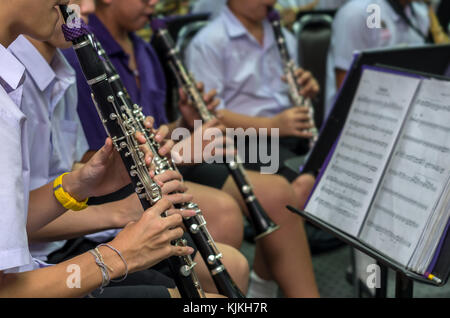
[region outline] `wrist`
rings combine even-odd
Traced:
[[[78,170],[67,174],[67,175],[63,176],[62,181],[62,186],[64,190],[68,193],[75,199],[80,202],[85,200],[90,196],[86,188],[81,185],[79,174],[79,170]]]
[[[125,275],[126,273],[126,266],[122,259],[120,257],[115,251],[111,249],[106,246],[99,246],[98,249],[101,254],[103,258],[104,262],[111,270],[109,273],[111,279],[116,279],[121,277]]]
[[[107,208],[106,209],[104,209],[108,211],[108,215],[107,220],[111,221],[110,228],[115,228],[119,229],[123,228],[129,223],[136,220],[132,219],[130,216],[130,207],[125,205],[126,204],[121,204],[122,200],[114,202],[112,202],[107,204]],[[111,214],[111,210],[112,212],[112,217]]]
[[[268,124],[269,130],[274,129],[278,129],[280,128],[279,121],[279,116],[281,115],[276,115],[274,116],[270,118],[269,117],[269,122]]]

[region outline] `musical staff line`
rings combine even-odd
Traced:
[[[450,151],[450,149],[444,146],[440,146],[424,140],[419,139],[409,135],[404,135],[403,138],[404,139],[408,141],[410,141],[414,143],[419,144],[428,148],[429,148],[445,153],[449,153]]]
[[[337,177],[333,176],[327,176],[326,179],[333,183],[337,184],[343,187],[361,194],[363,195],[367,195],[368,193],[366,190],[362,189],[361,189],[350,183],[344,182],[345,181],[340,181]]]
[[[324,192],[331,196],[332,196],[346,202],[355,208],[358,208],[362,206],[363,205],[359,202],[340,193],[338,193],[331,189],[327,187],[323,187],[322,190]]]
[[[388,147],[388,144],[385,142],[381,141],[371,138],[361,135],[348,131],[344,134],[357,139],[370,143],[374,144],[381,147],[386,148]]]
[[[398,119],[393,117],[386,116],[381,114],[372,112],[358,108],[354,108],[354,113],[365,116],[375,118],[375,119],[380,120],[388,121],[392,123],[398,123]]]
[[[391,231],[383,227],[376,224],[369,220],[368,220],[366,224],[366,226],[374,228],[375,230],[376,231],[385,235],[391,239],[391,240],[399,243],[409,248],[411,245],[411,243],[401,236],[400,235],[396,235]]]
[[[427,180],[426,182],[421,181],[417,176],[409,176],[405,173],[401,171],[398,171],[393,169],[389,169],[389,173],[399,178],[414,184],[421,186],[422,188],[436,192],[437,190],[436,186],[434,184]]]
[[[350,119],[349,124],[357,128],[359,128],[363,127],[369,130],[376,132],[380,132],[391,136],[392,135],[395,133],[391,130],[385,129],[378,126],[374,124],[369,124],[363,123],[355,120],[351,120]]]
[[[450,127],[448,126],[444,126],[437,124],[425,121],[415,117],[411,117],[410,120],[423,126],[434,129],[440,130],[446,133],[450,133]]]
[[[403,111],[403,107],[400,105],[394,102],[386,102],[379,100],[367,97],[368,96],[361,96],[357,98],[358,103],[359,102],[364,103],[371,105],[374,105],[385,108],[391,108],[399,111]]]
[[[383,158],[383,155],[379,153],[376,153],[372,151],[355,146],[350,145],[344,142],[342,142],[341,146],[351,151],[356,151],[360,153],[364,154],[370,157],[380,160]]]
[[[404,195],[385,186],[383,186],[382,190],[385,191],[390,194],[401,200],[416,206],[425,211],[427,210],[427,206],[413,199],[409,198]]]
[[[319,198],[316,198],[315,202],[316,201],[317,201],[319,205],[323,206],[332,210],[346,217],[353,219],[357,219],[357,215],[341,208],[329,202]]]
[[[404,217],[398,214],[393,212],[393,211],[382,206],[378,204],[374,204],[374,208],[375,208],[381,211],[386,214],[387,214],[393,218],[402,222],[406,225],[414,228],[418,228],[419,226],[419,224],[418,224],[412,220]]]
[[[420,100],[422,99],[417,99],[416,101],[416,105],[419,105],[425,108],[428,108],[434,111],[442,111],[449,112],[450,114],[450,105],[445,105],[429,102],[431,101]]]
[[[337,153],[336,158],[344,160],[360,166],[366,168],[371,171],[374,172],[378,171],[378,169],[376,166],[370,165],[367,163],[362,162],[354,158],[349,157],[341,154],[342,153]]]
[[[431,169],[441,174],[446,170],[445,168],[433,163],[429,162],[428,162],[423,158],[419,158],[413,155],[405,153],[406,152],[401,151],[397,151],[395,155],[401,158],[411,162],[422,166],[426,168]]]
[[[371,184],[373,183],[373,179],[368,177],[362,176],[354,172],[348,170],[344,168],[340,167],[335,164],[333,164],[331,168],[335,170],[335,172],[340,172],[345,174],[353,179],[357,181],[361,181],[361,180],[369,184]]]

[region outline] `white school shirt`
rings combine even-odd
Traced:
[[[22,267],[29,266],[33,263],[28,247],[28,242],[26,229],[27,217],[29,182],[29,166],[27,149],[26,117],[17,106],[20,102],[25,69],[16,58],[0,44],[0,138],[1,142],[0,161],[0,174],[1,178],[0,189],[0,204],[1,208],[0,217],[0,271],[15,272],[20,271]]]
[[[288,85],[281,80],[284,72],[280,54],[276,42],[273,30],[267,19],[263,21],[264,33],[264,42],[263,46],[253,37],[236,17],[229,8],[225,7],[220,15],[206,26],[194,37],[186,51],[186,62],[187,66],[197,80],[203,82],[205,86],[205,92],[215,88],[222,103],[216,109],[226,108],[234,112],[250,116],[259,116],[272,117],[292,106],[288,92]],[[285,30],[283,30],[286,39],[286,43],[291,56],[294,61],[298,61],[297,52],[297,44],[294,36]]]
[[[8,48],[25,67],[27,76],[23,85],[23,95],[20,106],[23,113],[27,116],[28,146],[30,157],[30,189],[33,190],[51,182],[58,176],[65,172],[71,171],[73,164],[81,159],[88,149],[88,145],[77,111],[77,98],[76,73],[58,49],[50,66],[36,48],[23,36],[19,36]],[[46,261],[49,254],[63,247],[67,241],[56,241],[45,243],[34,243],[30,245],[30,250],[33,257]]]
[[[350,67],[353,59],[354,52],[368,49],[399,46],[406,45],[417,45],[424,44],[425,40],[412,29],[392,8],[386,0],[352,0],[343,6],[337,13],[333,23],[331,44],[329,50],[327,61],[326,94],[326,103],[325,114],[328,115],[332,108],[337,91],[336,87],[335,68],[347,71]],[[429,21],[427,7],[420,3],[412,3],[414,15],[408,6],[405,10],[405,12],[415,26],[417,26],[424,34],[428,34],[429,26]],[[368,5],[376,5],[380,8],[381,28],[371,28],[367,27],[367,21],[373,11],[367,12]]]

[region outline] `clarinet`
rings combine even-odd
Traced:
[[[198,205],[193,202],[186,202],[176,207],[182,210],[193,210],[197,213],[194,217],[184,218],[183,222],[185,226],[189,231],[197,247],[207,266],[219,292],[229,298],[245,298],[245,297],[234,282],[225,267],[221,261],[222,256],[207,228],[207,223]],[[145,116],[138,104],[133,104],[129,95],[116,69],[98,40],[94,40],[100,57],[104,64],[108,80],[114,92],[115,97],[119,100],[120,107],[127,110],[133,117],[137,125],[137,130],[141,132],[145,137],[148,145],[153,155],[153,162],[155,166],[155,174],[158,175],[168,170],[179,171],[173,161],[159,155],[160,144],[156,142],[154,133],[150,130],[145,128],[144,124]]]
[[[121,107],[117,102],[110,84],[103,64],[94,45],[93,37],[81,20],[79,28],[71,28],[64,24],[63,31],[67,41],[71,41],[86,79],[91,89],[93,101],[107,133],[111,138],[113,143],[130,175],[131,181],[145,211],[162,198],[161,188],[150,178],[143,154],[135,137],[135,133],[139,130],[139,125],[128,109]],[[182,296],[189,298],[204,298],[205,296],[197,276],[194,270],[195,264],[188,254],[187,256],[173,256],[167,259],[168,264],[175,277],[177,285]],[[73,13],[66,5],[61,5],[60,9],[66,23]],[[172,243],[178,246],[187,246],[186,240],[179,238]]]
[[[314,120],[314,108],[310,98],[305,98],[299,94],[299,87],[295,75],[296,65],[294,61],[290,56],[286,43],[286,40],[281,28],[280,17],[279,13],[275,10],[271,9],[268,14],[268,19],[272,26],[276,38],[276,42],[281,56],[285,75],[287,80],[289,91],[289,96],[293,105],[299,106],[304,105],[308,107],[313,127],[309,131],[312,135],[309,146],[311,150],[318,139],[318,130],[316,127]]]
[[[187,92],[198,111],[203,121],[207,122],[214,119],[214,115],[209,111],[201,95],[196,86],[196,82],[185,67],[172,39],[166,27],[165,22],[159,19],[151,19],[151,26],[159,41],[166,52],[169,65],[180,85]],[[237,155],[231,162],[226,164],[237,186],[246,203],[249,212],[250,220],[255,230],[256,235],[255,240],[262,238],[273,232],[279,228],[268,216],[254,194],[252,185],[249,181],[245,170]]]

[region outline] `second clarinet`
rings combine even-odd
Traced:
[[[289,89],[289,96],[292,103],[296,106],[304,105],[308,107],[311,119],[311,123],[313,126],[309,131],[312,135],[310,142],[310,149],[312,149],[318,138],[318,130],[315,125],[314,118],[314,108],[311,99],[302,97],[299,92],[299,86],[295,77],[296,64],[290,55],[286,44],[286,40],[281,28],[280,15],[276,10],[273,9],[268,12],[268,19],[272,26],[276,38],[276,42],[281,56],[285,75]]]
[[[214,115],[209,111],[201,95],[196,86],[196,82],[188,72],[182,61],[178,51],[175,46],[174,42],[167,29],[164,21],[157,19],[151,19],[151,26],[157,37],[158,42],[164,49],[167,54],[168,62],[173,72],[179,83],[190,97],[198,111],[203,121],[207,122],[213,119]],[[274,223],[268,216],[257,199],[253,191],[253,188],[246,175],[246,172],[240,160],[236,157],[231,162],[227,163],[229,171],[232,176],[246,203],[249,213],[250,220],[255,230],[255,240],[262,238],[277,230],[280,227]]]

